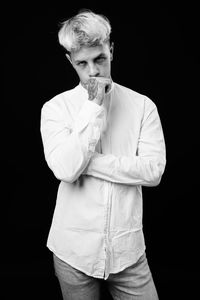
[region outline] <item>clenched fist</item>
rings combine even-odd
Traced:
[[[93,77],[89,79],[86,86],[88,92],[88,96],[90,101],[93,101],[99,105],[103,104],[102,103],[106,92],[110,89],[111,85],[111,79],[102,77]]]

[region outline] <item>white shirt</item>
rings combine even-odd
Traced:
[[[56,205],[47,243],[48,248],[52,251],[61,259],[80,271],[94,277],[107,279],[110,273],[117,273],[136,262],[146,249],[142,227],[142,186],[153,186],[158,185],[165,168],[165,144],[160,119],[155,105],[149,98],[113,82],[111,90],[106,96],[102,107],[89,100],[87,92],[80,84],[73,89],[60,94],[44,104],[41,115],[41,131],[44,148],[45,157],[48,165],[55,175],[61,181],[58,189]]]

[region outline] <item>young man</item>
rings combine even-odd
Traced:
[[[105,280],[113,299],[129,299],[156,300],[158,297],[145,254],[145,243],[142,228],[142,186],[155,186],[159,184],[165,167],[165,144],[161,125],[156,106],[149,98],[113,82],[111,76],[111,62],[113,58],[113,46],[110,42],[111,27],[107,18],[89,11],[84,11],[64,22],[59,32],[59,42],[67,51],[66,56],[79,76],[80,82],[77,87],[58,95],[43,105],[41,117],[41,130],[45,156],[48,165],[60,182],[55,210],[47,244],[48,248],[54,253],[54,265],[60,284],[64,299],[99,299],[99,282],[101,278]]]

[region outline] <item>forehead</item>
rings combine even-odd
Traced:
[[[85,46],[80,48],[80,50],[72,52],[71,55],[72,58],[76,61],[88,60],[93,59],[98,56],[102,54],[108,55],[109,53],[109,47],[107,43],[105,43],[105,44],[97,46],[89,47],[85,47]]]

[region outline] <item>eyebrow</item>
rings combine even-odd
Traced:
[[[106,54],[104,53],[100,53],[95,59],[101,58],[102,57],[106,57]]]
[[[102,57],[106,57],[106,54],[105,53],[102,53],[98,54],[95,58],[94,56],[94,60],[95,60]],[[85,61],[84,59],[80,60],[74,60],[75,64],[78,64]]]

